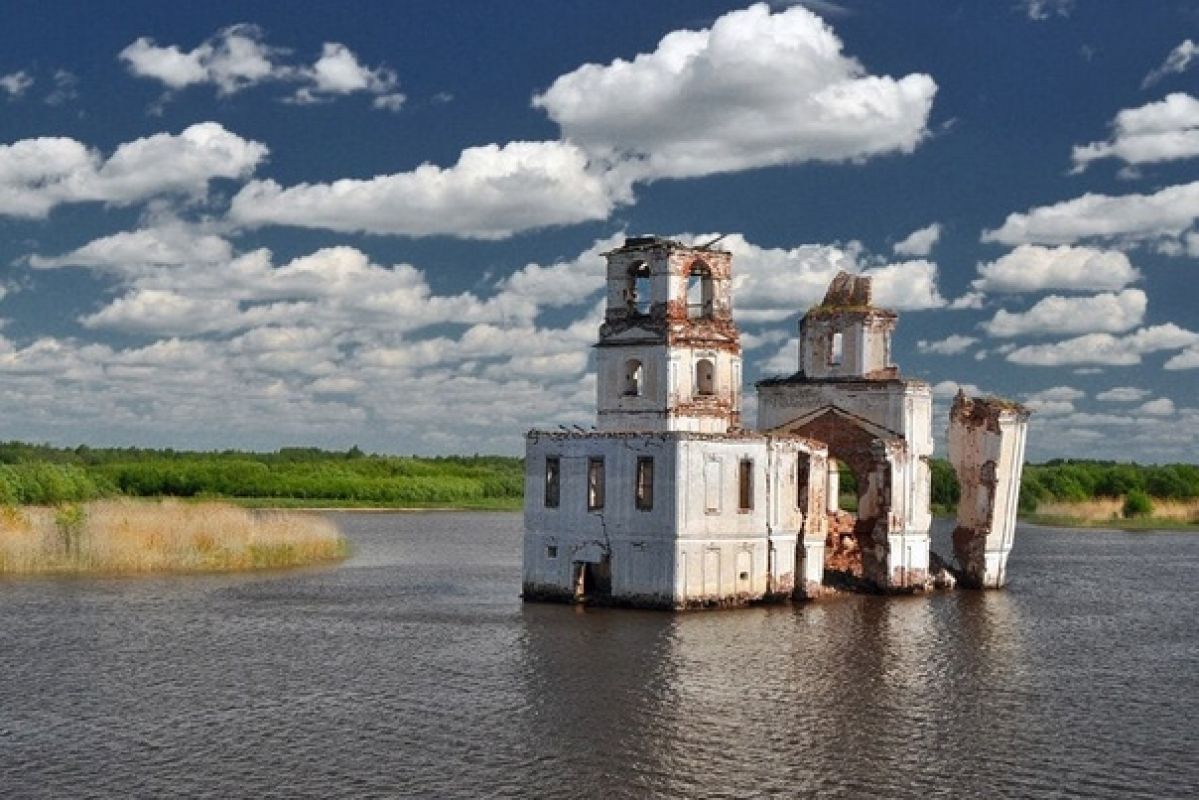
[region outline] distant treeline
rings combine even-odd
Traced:
[[[150,497],[212,497],[291,500],[307,504],[331,503],[394,506],[513,506],[523,494],[523,469],[521,459],[489,456],[424,458],[368,455],[356,447],[342,453],[309,448],[289,448],[270,453],[228,451],[216,453],[126,448],[117,449],[80,447],[69,449],[13,442],[0,444],[0,504],[54,504],[117,496]]]
[[[1026,464],[1021,483],[1020,509],[1025,512],[1034,512],[1039,504],[1050,502],[1080,502],[1098,498],[1122,497],[1134,492],[1160,499],[1187,500],[1199,497],[1199,466],[1187,464],[1145,465],[1107,461],[1055,459],[1042,464]],[[960,497],[960,489],[954,472],[948,461],[936,458],[932,463],[932,502],[946,508],[955,508]]]
[[[301,504],[412,506],[516,507],[523,493],[523,461],[517,458],[490,456],[407,457],[368,455],[356,447],[340,452],[308,448],[287,448],[270,453],[232,451],[198,452],[128,448],[65,448],[10,442],[0,444],[0,504],[46,505],[119,496],[148,497],[210,497],[289,500]],[[1199,466],[1186,464],[1154,465],[1056,459],[1042,464],[1027,464],[1022,475],[1021,510],[1032,513],[1040,503],[1084,501],[1101,497],[1122,497],[1137,491],[1158,499],[1187,500],[1199,497]],[[932,502],[943,509],[955,508],[960,498],[960,488],[950,463],[942,459],[932,460]],[[841,490],[853,493],[854,485],[851,473],[842,474]]]

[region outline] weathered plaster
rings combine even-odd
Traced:
[[[527,599],[676,609],[722,607],[795,598],[816,598],[836,588],[893,592],[917,591],[932,587],[928,533],[930,525],[931,390],[925,382],[903,379],[889,358],[896,314],[871,306],[870,279],[841,273],[822,302],[801,320],[801,361],[796,375],[759,382],[759,431],[741,429],[741,349],[731,310],[731,256],[725,251],[636,236],[607,255],[608,306],[597,344],[597,423],[594,432],[531,432],[527,435],[523,596]],[[951,426],[951,454],[997,451],[998,474],[966,455],[956,460],[973,504],[960,521],[963,560],[980,585],[1002,586],[1023,452],[1023,427],[975,407],[958,416],[981,415],[982,423]],[[837,462],[852,470],[858,487],[857,515],[837,511]],[[644,502],[652,476],[652,504]],[[597,503],[596,475],[604,489]]]

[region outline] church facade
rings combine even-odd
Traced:
[[[527,433],[523,597],[531,599],[682,609],[820,596],[830,584],[883,591],[910,591],[929,587],[929,457],[932,452],[930,388],[924,382],[903,380],[890,361],[890,339],[897,315],[871,305],[869,279],[841,273],[822,302],[802,319],[799,372],[790,377],[759,382],[759,426],[751,431],[741,424],[742,359],[740,337],[732,312],[732,254],[711,246],[696,247],[657,237],[633,237],[607,254],[607,305],[597,344],[597,420],[593,430],[532,431]],[[997,519],[984,499],[971,520],[987,530],[955,534],[982,559],[978,583],[986,585],[987,558],[1010,543],[1007,515]],[[837,509],[839,469],[852,473],[858,496],[856,516]],[[1022,437],[1027,413],[1008,403],[1014,421],[1003,438]],[[975,453],[997,444],[978,436],[959,436],[963,452]],[[1018,482],[1020,462],[1009,460],[1003,483]]]

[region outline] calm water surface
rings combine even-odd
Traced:
[[[897,598],[849,597],[807,605],[681,615],[520,604],[518,599],[520,518],[517,514],[335,514],[356,550],[340,567],[269,575],[0,581],[0,793],[1,797],[794,797],[1196,797],[1199,787],[1199,535],[1021,530],[1006,591]]]

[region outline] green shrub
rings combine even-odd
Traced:
[[[1123,503],[1123,514],[1125,518],[1141,516],[1148,516],[1152,514],[1153,506],[1150,498],[1143,490],[1135,489],[1128,492]]]

